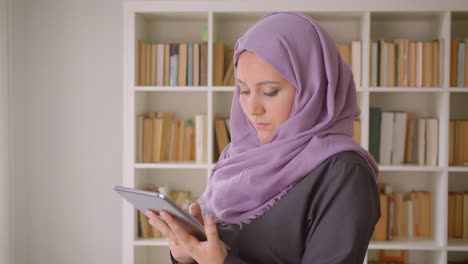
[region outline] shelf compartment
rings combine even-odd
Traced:
[[[466,252],[465,255],[466,259],[468,259],[468,239],[459,239],[449,238],[448,241],[447,250],[450,251],[461,251]]]
[[[135,112],[139,114],[143,113],[152,112],[162,113],[163,112],[174,112],[177,119],[194,119],[196,114],[202,114],[206,115],[208,111],[208,92],[202,91],[194,91],[194,93],[170,90],[168,91],[144,92],[137,92],[135,95]]]
[[[165,43],[196,42],[202,42],[202,33],[205,27],[208,27],[208,22],[209,12],[185,12],[143,13],[135,13],[135,41],[142,39],[149,42],[158,43]]]
[[[431,237],[425,237],[418,236],[410,237],[397,237],[396,239],[389,241],[372,241],[379,245],[388,243],[392,245],[396,244],[400,246],[403,243],[424,242],[423,245],[430,243],[438,244],[443,238],[445,235],[442,223],[445,223],[445,214],[441,214],[446,205],[441,202],[445,201],[446,193],[445,185],[446,177],[444,177],[444,172],[412,172],[390,171],[385,171],[380,173],[379,182],[391,186],[392,192],[398,192],[404,195],[411,191],[426,191],[430,193],[430,213],[431,217],[430,222]]]
[[[468,260],[468,251],[467,253],[468,247],[464,247],[466,248],[458,248],[457,250],[453,250],[449,249],[449,250],[447,253],[447,263],[452,264],[462,264],[467,262]]]
[[[416,247],[414,248],[410,246],[410,248],[403,248],[399,247],[393,248],[383,248],[381,249],[391,250],[395,249],[396,250],[404,249],[408,250],[406,253],[406,261],[403,263],[421,263],[430,264],[443,263],[444,258],[445,256],[443,252],[439,248],[435,246],[431,246],[427,245],[420,248]],[[380,247],[379,249],[369,250],[368,253],[368,257],[369,263],[379,263],[380,253]]]
[[[168,247],[161,247],[163,246],[156,247],[152,245],[143,245],[139,246],[134,246],[134,258],[133,263],[144,264],[152,264],[156,263],[161,264],[172,264],[170,257],[170,252]]]
[[[444,27],[443,29],[445,14],[444,12],[371,12],[371,39],[378,40],[378,39],[393,40],[399,38],[405,38],[416,41],[428,41],[441,38],[444,36]]]
[[[186,190],[191,191],[192,197],[197,198],[203,193],[207,182],[208,171],[205,169],[186,169],[180,168],[176,169],[168,168],[162,169],[135,169],[135,188],[142,189],[149,184],[159,187],[166,186],[175,190]]]

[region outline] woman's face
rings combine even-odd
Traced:
[[[296,88],[285,79],[271,66],[253,53],[245,51],[240,56],[238,60],[236,82],[240,89],[240,103],[243,110],[250,122],[255,128],[257,132],[259,140],[263,143],[268,143],[277,128],[290,117],[296,94]]]

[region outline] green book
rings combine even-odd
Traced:
[[[380,108],[372,107],[370,108],[369,129],[369,151],[370,153],[374,158],[377,163],[379,163],[380,159],[380,135],[381,117],[381,113],[382,113]]]

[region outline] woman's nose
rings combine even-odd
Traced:
[[[263,103],[261,97],[257,95],[251,95],[248,102],[248,113],[253,116],[257,116],[263,114],[265,111]]]

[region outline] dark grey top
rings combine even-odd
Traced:
[[[218,226],[220,237],[231,249],[225,261],[226,264],[239,264],[243,263],[258,264],[292,263],[335,264],[339,263],[354,264],[362,264],[376,223],[380,217],[379,195],[376,183],[369,167],[365,160],[358,154],[354,152],[342,152],[332,156],[297,184],[275,205],[262,216],[245,225],[240,229],[238,225]]]

